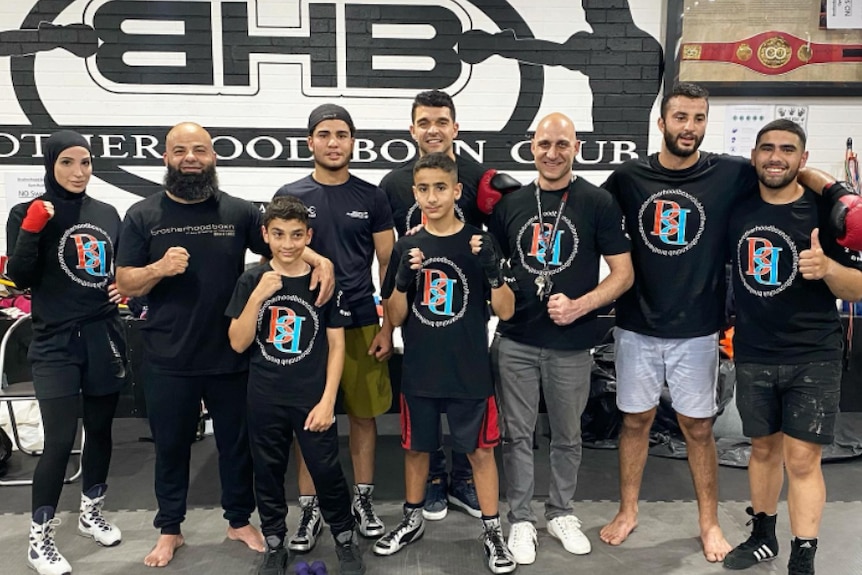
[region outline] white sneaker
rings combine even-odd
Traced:
[[[529,522],[518,522],[511,525],[508,541],[508,547],[518,565],[525,565],[534,563],[536,558],[537,540],[537,533],[533,524]]]
[[[547,528],[549,534],[554,537],[560,540],[565,550],[572,554],[581,555],[590,553],[591,549],[591,545],[589,540],[580,529],[581,523],[579,519],[573,515],[564,515],[552,519],[548,521]]]
[[[55,528],[60,524],[60,520],[54,517],[54,510],[50,507],[40,507],[35,513],[30,528],[28,554],[28,564],[40,575],[70,575],[72,571],[71,566],[57,549],[54,539]]]
[[[92,538],[99,544],[106,547],[110,547],[120,544],[122,535],[120,529],[111,523],[103,516],[102,511],[107,485],[99,484],[89,489],[87,493],[82,493],[78,526],[79,534]]]

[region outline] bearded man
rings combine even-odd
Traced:
[[[209,132],[195,123],[182,123],[172,128],[166,138],[164,191],[136,203],[126,212],[117,259],[117,285],[122,295],[148,297],[149,311],[143,330],[145,366],[142,376],[150,425],[156,450],[155,492],[159,508],[154,523],[161,536],[143,562],[149,567],[165,567],[184,542],[180,527],[185,518],[191,448],[203,401],[213,422],[219,462],[224,518],[228,521],[227,538],[244,542],[249,548],[262,552],[265,545],[260,531],[248,522],[255,505],[252,484],[252,465],[246,426],[247,357],[232,351],[228,338],[229,318],[224,314],[235,284],[244,269],[246,249],[262,255],[270,254],[261,234],[261,214],[253,204],[220,191],[215,169],[216,157]],[[306,249],[306,261],[315,268],[311,288],[321,283],[319,306],[331,296],[335,284],[331,262]]]

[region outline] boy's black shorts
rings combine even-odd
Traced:
[[[774,365],[736,362],[737,386],[736,402],[742,421],[744,434],[749,437],[763,437],[779,432],[803,441],[820,444],[831,444],[834,438],[834,428],[840,400],[840,390],[842,371],[842,361],[832,361]]]
[[[500,438],[496,402],[493,396],[483,399],[449,399],[421,397],[401,393],[401,410],[402,448],[422,452],[435,452],[441,445],[441,414],[446,413],[454,451],[462,453],[471,453],[478,448],[492,448],[499,444]]]

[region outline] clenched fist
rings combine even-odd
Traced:
[[[155,264],[159,272],[163,277],[169,277],[179,275],[184,273],[188,267],[189,254],[185,248],[176,246],[168,249],[162,258]]]
[[[263,301],[282,289],[283,286],[281,274],[275,271],[268,271],[263,274],[252,295],[253,297]]]

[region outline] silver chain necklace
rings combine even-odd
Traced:
[[[537,288],[537,297],[541,300],[550,295],[553,288],[553,283],[549,269],[549,264],[548,259],[546,256],[542,270],[533,281]],[[546,242],[545,250],[548,251],[556,236],[565,206],[566,206],[571,186],[577,176],[573,175],[570,182],[562,196],[561,201],[556,214],[554,224]],[[537,204],[538,216],[538,223],[540,230],[544,227],[543,217],[543,213],[540,196],[541,190],[537,179],[535,185],[535,196]]]

